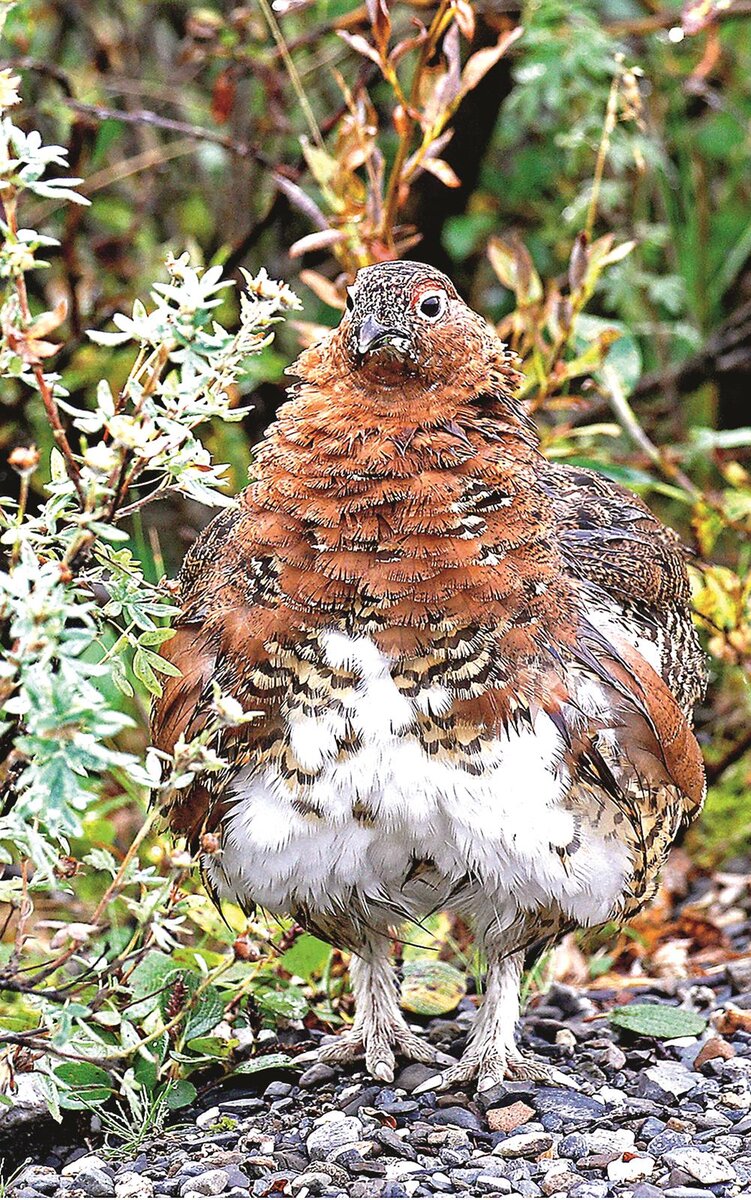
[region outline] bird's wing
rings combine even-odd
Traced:
[[[566,663],[549,674],[546,708],[556,721],[568,745],[567,759],[572,783],[571,805],[581,807],[582,819],[597,824],[602,835],[624,838],[631,850],[635,870],[623,900],[624,914],[637,909],[647,898],[668,849],[682,822],[692,820],[703,802],[705,786],[701,753],[689,725],[691,708],[704,687],[705,663],[691,620],[686,556],[675,534],[665,528],[636,497],[589,470],[550,465],[542,481],[556,515],[556,532],[566,573],[577,580],[583,604],[576,637]]]
[[[180,573],[180,615],[175,624],[175,636],[163,646],[162,654],[182,672],[179,677],[165,677],[162,694],[155,702],[152,714],[152,735],[155,746],[172,755],[180,739],[187,741],[199,736],[215,716],[213,683],[243,704],[242,686],[251,677],[264,622],[264,601],[273,606],[273,583],[265,574],[267,563],[253,553],[252,523],[242,503],[217,515],[187,554]],[[170,800],[167,807],[171,828],[188,836],[194,846],[201,834],[218,826],[222,816],[224,773],[204,773]],[[235,757],[237,751],[235,731],[225,728],[213,738],[212,748]],[[275,703],[270,692],[253,734],[258,737]],[[250,702],[243,705],[254,710],[260,705]]]
[[[622,623],[622,636],[636,641],[642,651],[651,641],[654,653],[646,654],[652,666],[659,672],[689,718],[706,684],[706,663],[691,619],[689,582],[686,567],[689,556],[675,532],[663,525],[637,496],[593,471],[582,468],[549,464],[541,480],[554,508],[560,547],[568,572],[591,587],[594,600],[604,600],[600,617],[609,613]],[[608,633],[618,639],[619,633],[610,620]]]

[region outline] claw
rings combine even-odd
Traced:
[[[380,1061],[375,1064],[370,1072],[374,1078],[384,1082],[393,1082],[394,1076],[393,1070],[386,1061]]]
[[[439,1090],[444,1086],[444,1073],[438,1073],[414,1087],[412,1094],[417,1095],[430,1091]]]
[[[576,1080],[552,1066],[538,1060],[532,1056],[527,1057],[520,1055],[509,1059],[506,1072],[507,1078],[523,1081],[527,1080],[538,1083],[544,1086],[559,1086],[582,1092],[584,1088]]]
[[[315,1049],[296,1056],[295,1061],[301,1064],[318,1063],[340,1066],[365,1058],[366,1072],[379,1082],[390,1083],[394,1081],[395,1054],[419,1062],[454,1061],[423,1041],[403,1023],[394,1022],[391,1027],[371,1028],[366,1024],[350,1029],[330,1042]]]
[[[320,1053],[319,1049],[314,1049],[295,1056],[294,1062],[297,1064],[315,1063],[320,1061]]]

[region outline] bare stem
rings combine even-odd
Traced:
[[[409,151],[416,121],[413,112],[418,102],[423,73],[440,37],[451,9],[451,0],[440,0],[439,6],[429,28],[427,37],[422,44],[411,86],[408,106],[404,110],[404,125],[390,173],[385,197],[380,233],[393,250],[393,230],[400,202],[400,189],[402,173]]]
[[[610,407],[624,431],[636,446],[642,451],[664,476],[681,487],[696,502],[704,500],[703,494],[682,470],[658,447],[651,440],[640,424],[626,397],[618,377],[613,367],[605,363],[603,371],[609,395]]]
[[[123,885],[123,880],[128,867],[151,828],[157,815],[157,809],[152,809],[134,838],[125,855],[116,874],[100,899],[88,923],[94,927],[98,925],[107,907],[117,896]],[[79,947],[73,943],[53,961],[28,981],[32,986],[42,983],[69,960]]]
[[[34,363],[32,370],[57,445],[65,460],[67,472],[81,500],[84,501],[84,491],[81,481],[81,473],[66,434],[52,390],[40,365]],[[19,272],[14,279],[22,320],[25,327],[32,325],[32,319],[24,275]],[[13,196],[5,199],[6,220],[11,233],[15,236],[18,230],[16,207],[16,198]]]
[[[591,241],[595,223],[602,181],[613,132],[617,122],[618,100],[621,83],[621,71],[619,63],[617,71],[611,83],[602,134],[598,150],[591,194],[585,226],[586,240]]]

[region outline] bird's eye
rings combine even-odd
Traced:
[[[354,298],[350,289],[348,289],[346,295],[345,308],[346,312],[351,313],[354,307]]]
[[[426,294],[420,301],[418,305],[418,311],[424,317],[430,320],[436,320],[444,313],[447,301],[445,293],[439,292]]]

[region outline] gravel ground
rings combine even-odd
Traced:
[[[204,1105],[128,1160],[96,1150],[96,1144],[56,1147],[25,1168],[2,1194],[19,1197],[265,1196],[332,1197],[514,1196],[671,1197],[751,1196],[751,959],[748,955],[748,894],[726,929],[725,966],[711,966],[703,976],[677,982],[654,981],[643,987],[578,990],[558,983],[531,1004],[522,1022],[522,1044],[577,1080],[582,1090],[509,1083],[478,1099],[466,1091],[412,1096],[411,1089],[435,1071],[419,1065],[404,1065],[393,1086],[378,1085],[361,1073],[314,1065],[303,1073],[238,1077],[204,1097]],[[685,1006],[711,1019],[702,1036],[657,1043],[616,1028],[597,1014],[632,1000]],[[461,1051],[474,1009],[474,998],[467,997],[453,1016],[427,1022],[424,1032],[434,1044],[455,1055]],[[309,1047],[314,1034],[302,1028],[266,1035],[261,1052]]]

